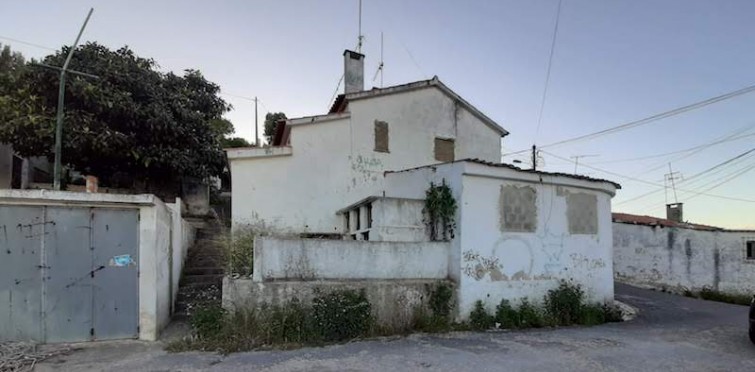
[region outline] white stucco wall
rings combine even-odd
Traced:
[[[447,279],[447,274],[449,244],[444,242],[383,242],[317,239],[287,239],[268,237],[256,237],[255,242],[253,280],[257,282],[281,280],[340,280],[385,279],[389,280],[402,279]]]
[[[618,222],[613,224],[614,238],[614,268],[616,280],[630,283],[655,287],[664,287],[678,291],[687,290],[698,291],[706,287],[724,292],[750,295],[755,292],[755,260],[746,260],[746,240],[755,240],[755,231],[745,232],[709,231],[681,228],[667,228],[628,224]]]
[[[232,178],[232,219],[235,225],[244,224],[265,225],[268,229],[300,232],[341,233],[344,226],[336,211],[350,204],[382,190],[383,171],[398,170],[439,163],[434,159],[434,138],[438,137],[455,139],[455,159],[476,158],[496,162],[500,162],[501,136],[438,89],[431,87],[411,91],[357,100],[349,103],[350,114],[336,120],[291,125],[291,150],[286,154],[268,157],[234,158],[234,154],[244,154],[243,150],[229,150]],[[389,127],[389,153],[374,151],[374,124],[376,120],[387,122]]]
[[[183,210],[183,204],[181,198],[176,198],[175,202],[166,204],[170,210],[171,218],[171,254],[170,263],[171,267],[170,274],[171,290],[170,288],[171,308],[171,315],[173,312],[173,308],[178,292],[181,275],[189,247],[193,244],[195,237],[195,228],[182,218]]]
[[[379,241],[397,241],[412,242],[425,241],[429,240],[426,227],[423,218],[424,200],[416,199],[384,198],[378,198],[372,202],[372,228],[369,235],[370,240]]]
[[[601,302],[613,300],[612,243],[610,201],[616,189],[610,183],[586,181],[567,177],[543,175],[472,163],[461,162],[386,174],[385,196],[415,198],[422,197],[430,182],[440,183],[444,179],[450,186],[459,206],[456,219],[457,227],[449,255],[449,276],[458,283],[458,308],[460,317],[467,317],[475,301],[482,299],[492,312],[503,297],[515,302],[525,297],[538,302],[548,290],[556,287],[560,279],[571,280],[583,286],[589,300]],[[500,226],[501,217],[500,204],[501,187],[505,185],[527,186],[535,189],[537,224],[534,232],[502,232]],[[567,195],[577,193],[595,195],[597,215],[597,234],[570,234],[567,213]]]

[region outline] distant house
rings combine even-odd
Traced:
[[[613,270],[611,236],[611,200],[620,186],[609,181],[574,175],[524,170],[501,163],[501,138],[509,133],[436,78],[392,87],[363,90],[363,54],[345,51],[345,93],[337,97],[328,114],[287,120],[280,123],[272,147],[227,149],[232,179],[232,218],[235,229],[248,225],[273,233],[285,233],[289,238],[264,238],[255,246],[253,280],[258,286],[240,285],[244,278],[230,282],[227,303],[250,301],[281,301],[307,287],[300,280],[349,281],[362,280],[360,285],[386,285],[370,281],[389,280],[390,286],[410,286],[418,280],[450,280],[456,288],[458,318],[465,318],[477,300],[483,300],[491,310],[503,299],[515,301],[528,297],[537,301],[561,280],[571,280],[582,285],[591,301],[613,301]],[[446,183],[457,205],[451,233],[434,237],[425,202],[429,187]],[[294,233],[304,237],[324,236],[352,242],[327,242],[290,238]],[[398,297],[378,300],[410,304],[403,294]],[[407,293],[405,289],[377,293]]]
[[[732,294],[751,295],[755,292],[755,230],[734,230],[711,226],[684,222],[680,210],[675,216],[671,208],[667,208],[668,219],[621,213],[613,213],[614,268],[616,279],[624,282],[681,292],[686,291],[699,291],[705,288]]]

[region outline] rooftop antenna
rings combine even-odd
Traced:
[[[359,13],[358,20],[359,18],[358,25],[358,37],[357,52],[360,53],[362,48],[364,36],[362,34],[362,0],[359,0]]]
[[[373,78],[373,82],[375,81],[379,73],[380,77],[380,87],[383,88],[383,76],[384,64],[383,55],[384,49],[383,36],[383,32],[381,32],[381,37],[380,60],[379,65]]]
[[[680,172],[672,171],[671,163],[669,163],[669,173],[665,174],[665,182],[670,183],[673,191],[675,203],[678,203],[677,193],[675,187],[675,180],[682,180],[683,178]],[[668,204],[667,183],[665,188],[666,198],[666,204]]]
[[[591,154],[587,155],[576,155],[569,157],[573,159],[574,159],[575,163],[574,164],[574,173],[576,176],[580,157],[581,158],[592,157],[596,157],[600,155],[594,154]]]

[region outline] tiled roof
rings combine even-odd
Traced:
[[[726,231],[723,228],[705,225],[682,222],[677,222],[672,220],[650,216],[642,215],[637,215],[622,213],[612,213],[613,222],[641,225],[651,226],[684,228],[707,231]]]
[[[385,173],[396,173],[441,165],[462,162],[466,162],[479,164],[492,167],[506,168],[520,172],[551,176],[557,176],[593,182],[599,182],[612,184],[617,189],[621,189],[621,185],[615,182],[608,180],[590,177],[582,175],[556,172],[549,172],[526,169],[522,169],[512,165],[503,163],[496,163],[474,158],[470,159],[462,159],[444,163],[433,164],[396,171],[388,171]]]

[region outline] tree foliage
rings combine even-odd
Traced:
[[[222,139],[233,132],[233,126],[221,116],[230,109],[230,105],[218,96],[219,86],[206,80],[198,70],[186,70],[182,76],[160,72],[154,60],[140,57],[127,47],[112,50],[96,43],[88,43],[77,48],[69,65],[71,69],[97,75],[98,80],[68,73],[65,90],[65,119],[62,161],[74,169],[106,179],[117,173],[125,173],[137,179],[158,183],[173,180],[181,176],[206,177],[220,174],[225,162],[221,144]],[[58,95],[59,72],[43,67],[27,66],[20,75],[0,97],[0,141],[12,144],[21,156],[52,155],[54,140],[55,117]],[[41,61],[53,66],[62,66],[69,50],[65,47]]]
[[[273,113],[267,113],[265,118],[264,127],[264,135],[266,138],[268,144],[271,144],[274,137],[275,137],[277,126],[277,122],[283,119],[287,119],[286,113],[281,112],[277,112]]]

